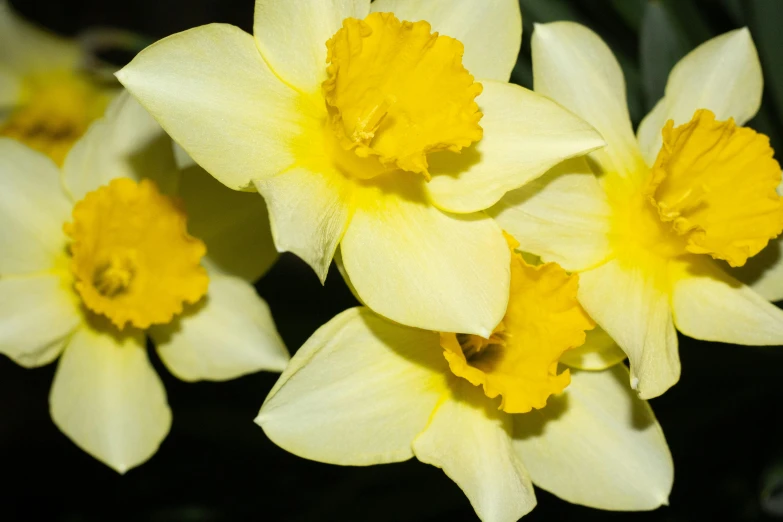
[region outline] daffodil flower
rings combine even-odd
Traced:
[[[537,26],[532,40],[535,88],[586,119],[599,130],[609,145],[582,160],[567,162],[533,184],[507,194],[490,213],[520,242],[522,248],[580,274],[579,300],[587,311],[626,352],[631,364],[631,382],[643,399],[660,395],[679,380],[680,365],[676,330],[698,339],[748,345],[783,345],[783,312],[726,272],[729,267],[741,266],[783,230],[783,202],[776,192],[782,176],[767,137],[741,126],[757,112],[762,94],[762,72],[748,29],[735,30],[708,41],[683,58],[671,71],[664,97],[646,117],[634,137],[626,105],[624,79],[619,65],[604,42],[590,30],[572,22]]]
[[[568,274],[556,264],[528,265],[519,254],[511,254],[511,287],[508,311],[489,339],[467,334],[441,333],[399,325],[379,316],[364,306],[347,310],[319,329],[296,353],[267,398],[256,420],[272,441],[300,457],[341,465],[368,465],[403,461],[412,457],[441,468],[463,490],[483,522],[514,522],[536,505],[533,483],[570,502],[611,510],[650,510],[666,503],[673,481],[673,464],[663,433],[649,406],[627,387],[628,372],[622,364],[601,372],[563,370],[558,374],[558,361],[565,351],[580,345],[593,324],[576,300],[578,276]]]
[[[67,156],[62,171],[47,157],[9,138],[0,138],[0,174],[4,188],[0,194],[0,352],[27,368],[46,364],[61,356],[50,394],[50,413],[56,425],[83,450],[121,473],[151,457],[170,429],[171,417],[164,388],[147,356],[146,342],[149,335],[166,367],[181,380],[224,380],[260,370],[283,371],[289,356],[276,331],[268,308],[250,285],[275,258],[268,228],[247,226],[247,219],[261,225],[266,217],[253,196],[228,190],[198,167],[177,175],[170,138],[132,97],[123,94],[111,104],[104,119],[97,120]]]
[[[256,0],[253,37],[231,25],[213,24],[178,33],[148,47],[116,75],[196,162],[230,188],[259,191],[267,201],[275,244],[280,251],[292,251],[310,264],[323,282],[339,244],[346,271],[364,302],[379,313],[401,323],[424,328],[489,335],[505,312],[509,290],[508,251],[500,228],[482,212],[509,190],[521,186],[561,161],[604,145],[594,129],[543,96],[507,83],[521,44],[521,17],[517,0],[377,0]]]
[[[6,0],[0,0],[0,137],[14,138],[47,155],[61,166],[68,151],[87,130],[91,122],[102,115],[111,98],[119,89],[103,86],[83,70],[85,55],[78,42],[54,35],[29,23],[14,13]]]

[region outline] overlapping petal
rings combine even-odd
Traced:
[[[183,202],[188,216],[188,232],[203,241],[207,247],[207,254],[203,261],[210,272],[239,277],[252,283],[262,276],[274,263],[278,256],[271,234],[268,212],[263,199],[256,194],[230,190],[221,184],[196,164],[183,171],[179,184],[178,195]]]
[[[522,461],[514,450],[511,437],[512,417],[498,410],[495,403],[487,399],[480,389],[463,380],[454,383],[451,396],[440,404],[425,429],[413,442],[413,450],[418,460],[441,468],[465,493],[482,522],[514,522],[532,510],[537,504],[531,481]]]
[[[336,169],[328,167],[316,172],[304,167],[297,167],[278,175],[256,183],[257,190],[265,198],[268,208],[272,236],[278,251],[291,251],[307,262],[315,271],[321,281],[325,280],[331,260],[351,217],[353,194],[356,186]]]
[[[698,109],[710,109],[721,122],[733,117],[738,125],[743,125],[754,116],[760,107],[763,88],[763,78],[760,61],[750,33],[747,28],[734,30],[709,40],[692,51],[676,64],[669,76],[664,97],[648,116],[641,123],[638,132],[639,143],[648,164],[652,166],[661,147],[661,130],[668,119],[673,119],[675,126],[689,122]]]
[[[606,194],[583,159],[575,159],[563,163],[537,180],[507,194],[487,212],[520,243],[519,249],[540,256],[545,262],[556,262],[567,270],[584,270],[598,265],[611,255],[609,239],[611,210]]]
[[[305,458],[342,465],[367,465],[405,460],[413,456],[411,442],[425,427],[438,401],[447,391],[445,376],[448,369],[440,347],[437,333],[404,327],[387,321],[365,308],[352,308],[342,313],[323,326],[299,349],[267,398],[256,420],[271,440],[288,451]]]
[[[770,301],[776,301],[783,300],[783,237],[779,236],[773,240],[758,254],[749,259],[743,267],[733,268],[728,268],[728,272],[734,277],[751,288],[762,297]]]
[[[583,370],[598,371],[604,370],[622,362],[626,357],[625,353],[609,335],[606,331],[599,327],[597,327],[592,330],[586,332],[586,339],[584,344],[577,348],[564,352],[559,361],[569,367]]]
[[[694,258],[690,264],[677,266],[672,270],[676,272],[672,295],[672,303],[675,324],[682,333],[698,339],[745,345],[783,345],[783,311],[746,286],[724,272],[709,259]]]
[[[573,372],[571,384],[563,395],[555,399],[537,415],[514,415],[514,446],[536,485],[570,502],[600,509],[630,511],[651,510],[667,503],[673,480],[673,462],[661,428],[647,403],[639,399],[628,387],[628,370],[620,364],[609,370],[600,372]]]
[[[652,398],[660,395],[677,382],[680,374],[680,366],[677,337],[673,321],[667,285],[668,276],[666,264],[650,258],[648,266],[626,265],[615,259],[597,268],[580,273],[579,300],[591,317],[613,338],[629,357],[631,368],[631,385],[638,391],[641,398]]]
[[[318,92],[322,81],[326,78],[327,56],[326,43],[340,28],[344,19],[349,18],[364,19],[370,11],[370,0],[299,0],[295,1],[257,0],[255,4],[254,35],[259,50],[274,72],[286,82],[309,94]]]
[[[171,424],[171,415],[162,383],[148,360],[142,331],[133,331],[122,334],[110,331],[108,321],[94,319],[100,331],[91,326],[82,327],[74,333],[59,363],[50,394],[50,408],[53,422],[81,449],[121,473],[146,461],[153,455],[168,432]]]
[[[202,301],[191,307],[169,324],[151,327],[150,333],[156,343],[160,357],[172,373],[182,380],[188,381],[203,380],[225,380],[262,370],[283,372],[289,359],[289,355],[277,331],[268,306],[257,294],[252,286],[238,278],[212,274],[207,295]]]
[[[572,22],[556,22],[547,24],[536,24],[532,39],[534,83],[536,92],[551,98],[584,119],[598,131],[607,143],[607,147],[590,154],[603,171],[632,176],[643,162],[632,128],[627,106],[625,83],[621,68],[608,46],[592,31],[586,27]]]
[[[431,24],[433,30],[461,41],[465,47],[463,64],[472,75],[480,80],[486,79],[507,82],[516,63],[520,48],[522,33],[522,18],[518,2],[514,0],[488,0],[481,2],[470,0],[377,0],[370,5],[373,12],[393,12],[399,20],[414,21],[425,20]]]
[[[444,152],[430,156],[430,173],[434,176],[427,186],[429,193],[436,205],[453,212],[472,212],[485,209],[497,202],[507,191],[517,188],[538,177],[563,160],[604,146],[604,141],[590,125],[543,96],[518,86],[494,81],[484,81],[484,90],[477,100],[484,117],[480,120],[484,135],[480,142],[458,154]]]
[[[52,269],[65,255],[66,238],[61,227],[70,218],[71,203],[60,185],[60,172],[56,165],[47,157],[14,140],[0,137],[0,169],[4,186],[0,193],[0,275],[24,274]]]
[[[269,177],[293,165],[295,143],[308,119],[306,114],[311,108],[301,95],[280,81],[270,69],[258,51],[252,36],[233,26],[221,24],[211,24],[173,35],[152,45],[137,55],[132,62],[117,74],[118,78],[174,139],[203,167],[224,184],[235,189],[250,188],[252,181]]]
[[[508,301],[510,253],[500,228],[484,214],[453,215],[442,212],[427,202],[420,184],[416,184],[412,174],[396,173],[365,188],[357,197],[357,208],[341,243],[343,262],[352,283],[364,302],[378,313],[406,325],[447,332],[471,333],[488,337],[504,315]],[[412,177],[405,183],[397,182],[404,174]]]
[[[21,365],[27,367],[34,367],[47,364],[58,356],[67,342],[71,333],[82,320],[76,297],[66,281],[58,274],[50,273],[40,275],[0,277],[0,352],[8,356]]]
[[[73,147],[66,158],[62,168],[63,182],[75,202],[79,201],[88,193],[116,178],[129,178],[137,181],[143,178],[151,178],[165,194],[174,194],[180,177],[170,139],[147,111],[126,91],[112,101],[104,117],[93,123],[85,134]]]

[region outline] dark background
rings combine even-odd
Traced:
[[[476,520],[463,492],[439,470],[416,461],[365,468],[347,468],[306,461],[285,452],[272,444],[252,421],[278,375],[262,373],[223,383],[183,383],[169,375],[151,351],[152,360],[164,380],[175,419],[170,434],[151,461],[121,476],[82,452],[55,428],[48,415],[47,397],[55,365],[28,371],[0,357],[0,520],[98,521],[131,520],[200,522],[237,520],[446,521]],[[524,520],[637,520],[641,521],[774,520],[765,510],[764,491],[772,490],[783,503],[783,388],[780,375],[783,364],[783,350],[707,343],[680,337],[683,380],[652,405],[667,436],[675,462],[675,482],[669,505],[649,513],[611,513],[568,504],[538,489],[539,506]],[[662,94],[669,68],[687,51],[712,36],[748,24],[759,49],[767,81],[763,109],[751,125],[771,136],[774,145],[780,146],[783,109],[783,0],[521,0],[525,29],[523,48],[512,81],[532,88],[529,41],[533,22],[573,19],[592,27],[611,45],[625,69],[632,117],[636,125]],[[11,0],[17,10],[30,19],[69,36],[92,26],[112,26],[132,30],[153,40],[206,22],[229,22],[251,31],[254,0],[133,0],[121,2],[101,0]],[[323,288],[312,271],[296,257],[286,254],[256,286],[270,305],[281,334],[292,354],[321,324],[356,302],[334,269]],[[128,57],[111,55],[118,62]]]

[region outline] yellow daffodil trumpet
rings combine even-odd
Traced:
[[[589,313],[630,357],[632,384],[644,399],[660,395],[679,380],[680,368],[676,330],[699,339],[749,345],[783,345],[783,313],[759,294],[783,297],[781,277],[769,277],[752,289],[731,276],[732,267],[741,267],[783,231],[783,199],[776,193],[782,174],[766,136],[741,126],[758,111],[762,89],[762,72],[748,29],[737,30],[710,40],[687,55],[672,69],[665,96],[645,118],[634,138],[626,105],[622,71],[608,47],[589,29],[570,22],[537,26],[533,39],[535,88],[586,119],[601,132],[609,146],[582,159],[567,162],[533,184],[506,194],[490,212],[521,244],[521,248],[580,274],[579,300]]]
[[[224,380],[260,370],[282,371],[289,358],[267,308],[250,284],[275,260],[269,228],[250,228],[245,220],[263,224],[266,214],[253,196],[227,190],[196,166],[180,177],[170,140],[158,125],[129,95],[123,93],[74,145],[60,170],[48,157],[14,140],[0,137],[0,173],[4,188],[0,196],[0,352],[26,367],[42,366],[61,356],[49,396],[52,421],[83,450],[121,473],[150,459],[169,430],[172,420],[163,385],[147,357],[146,340],[151,337],[164,364],[181,380]]]
[[[347,310],[319,329],[296,354],[268,396],[256,420],[273,442],[301,457],[341,465],[367,465],[402,461],[414,457],[440,468],[463,489],[480,519],[485,522],[514,522],[536,507],[533,483],[570,502],[611,510],[650,510],[666,503],[674,474],[667,444],[650,408],[627,387],[628,372],[622,364],[598,373],[558,368],[561,355],[580,346],[594,324],[577,301],[578,275],[569,275],[555,263],[532,266],[512,252],[510,305],[504,319],[488,339],[472,335],[426,331],[393,323],[362,307]]]
[[[225,185],[238,190],[257,190],[267,202],[276,247],[281,251],[292,251],[311,265],[323,282],[338,247],[347,273],[363,302],[379,313],[398,322],[416,327],[489,336],[505,312],[509,289],[509,254],[500,228],[482,212],[508,191],[537,177],[559,162],[602,146],[604,142],[591,127],[546,98],[508,82],[521,42],[521,15],[516,0],[421,2],[406,0],[301,0],[256,0],[254,36],[229,25],[211,24],[171,36],[144,50],[116,76],[192,158]]]

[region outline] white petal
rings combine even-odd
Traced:
[[[56,70],[57,69],[74,69],[79,63],[82,53],[76,42],[56,35],[25,20],[15,13],[7,0],[0,0],[0,63],[4,64],[21,73]]]
[[[583,159],[574,159],[560,165],[545,175],[521,188],[508,193],[493,207],[488,211],[496,220],[500,226],[521,243],[519,249],[540,256],[545,262],[556,262],[569,271],[589,269],[604,261],[612,253],[609,241],[611,210],[605,193]]]
[[[321,82],[326,79],[327,55],[326,42],[341,28],[343,20],[349,18],[364,19],[369,12],[370,0],[302,0],[290,1],[268,0],[257,0],[255,4],[254,33],[258,48],[274,72],[286,82],[307,93],[313,93],[319,90]]]
[[[240,277],[249,282],[257,281],[274,263],[278,256],[272,237],[267,209],[263,199],[256,193],[249,193],[232,190],[222,185],[196,164],[182,172],[178,195],[183,201],[187,212],[189,233],[205,242],[207,249],[207,254],[203,261],[211,272]]]
[[[425,20],[431,24],[433,30],[461,41],[465,48],[463,64],[474,77],[481,80],[487,79],[507,82],[516,63],[520,48],[522,36],[522,19],[518,0],[486,0],[479,2],[472,0],[375,0],[370,7],[373,12],[393,12],[399,20],[414,21]]]
[[[269,210],[269,218],[273,238],[278,250],[293,252],[309,264],[315,271],[321,281],[325,280],[334,253],[342,237],[350,218],[350,208],[346,202],[351,201],[354,184],[341,173],[334,169],[325,169],[318,173],[305,168],[294,168],[284,173],[256,183],[256,188],[264,197]]]
[[[0,352],[10,357],[19,364],[26,367],[33,367],[47,364],[57,357],[81,319],[76,295],[62,277],[54,273],[48,274],[12,277],[0,277]]]
[[[673,462],[661,428],[648,404],[638,398],[628,387],[628,371],[622,364],[603,372],[573,372],[570,385],[562,396],[550,399],[549,404],[539,412],[514,416],[514,444],[536,485],[567,501],[600,509],[630,511],[651,510],[667,503],[673,480]]]
[[[341,244],[343,262],[351,281],[364,302],[378,313],[403,324],[437,331],[471,333],[488,337],[505,314],[509,293],[510,251],[500,229],[494,222],[483,214],[455,215],[444,213],[427,203],[420,185],[398,173],[388,178],[388,186],[382,181],[356,197],[361,205],[355,212]]]
[[[60,183],[60,174],[56,165],[46,156],[33,150],[18,142],[7,138],[0,138],[0,175],[3,179],[0,197],[0,275],[21,274],[49,270],[65,256],[66,238],[62,230],[63,224],[70,220],[72,206]]]
[[[643,157],[649,166],[653,166],[662,145],[662,130],[666,122],[669,118],[668,113],[668,108],[664,97],[654,107],[642,120],[637,130],[637,138]]]
[[[587,331],[585,343],[580,347],[565,351],[560,359],[560,362],[570,367],[584,370],[599,371],[609,368],[623,361],[626,357],[626,355],[613,339],[601,328],[597,326],[592,330]]]
[[[155,453],[168,432],[171,424],[171,412],[167,404],[165,390],[147,357],[143,333],[139,331],[130,332],[120,336],[84,326],[75,332],[59,363],[50,394],[50,408],[53,421],[76,445],[97,459],[121,473],[146,461]]]
[[[461,379],[454,383],[453,395],[439,405],[426,428],[414,441],[413,448],[416,457],[421,461],[441,468],[466,494],[478,516],[484,522],[514,522],[532,510],[536,504],[532,483],[525,467],[512,446],[511,433],[511,416],[498,410],[496,402],[487,398],[480,389]]]
[[[262,370],[282,372],[288,363],[289,355],[276,329],[268,306],[258,295],[252,286],[239,278],[211,275],[207,297],[196,305],[189,308],[170,324],[152,327],[150,334],[156,343],[160,357],[174,375],[185,381],[206,380],[226,380]]]
[[[711,110],[719,121],[734,118],[738,125],[742,125],[752,118],[760,107],[763,88],[763,77],[759,58],[749,30],[742,28],[715,37],[696,48],[678,62],[670,73],[662,103],[664,108],[652,111],[642,122],[639,129],[639,141],[648,164],[653,164],[661,146],[661,130],[668,119],[673,119],[676,126],[691,120],[696,110],[704,108]]]
[[[127,91],[123,91],[108,107],[104,117],[94,122],[85,134],[73,147],[67,156],[63,165],[63,182],[75,201],[80,201],[88,193],[117,178],[128,178],[136,180],[147,178],[154,180],[164,193],[174,194],[179,178],[179,174],[170,139],[154,119]]]
[[[783,311],[746,286],[724,272],[708,259],[697,259],[689,266],[680,268],[684,273],[678,274],[674,283],[672,301],[675,324],[682,333],[698,339],[745,345],[783,345]]]
[[[256,420],[271,440],[288,451],[305,458],[341,465],[368,465],[406,460],[412,456],[411,442],[424,428],[440,397],[447,392],[445,377],[448,371],[437,333],[409,328],[389,322],[365,308],[352,308],[342,313],[320,328],[296,353],[267,398]]]
[[[757,293],[769,301],[778,301],[783,300],[783,235],[774,239],[759,253],[748,259],[744,266],[736,268],[726,266],[727,272],[743,283],[749,286]]]
[[[613,338],[629,357],[631,368],[631,383],[643,399],[652,398],[662,394],[679,380],[680,366],[677,337],[672,317],[668,291],[665,287],[667,266],[659,266],[651,260],[648,267],[624,266],[615,259],[595,269],[580,273],[579,300],[591,317]]]
[[[294,161],[293,142],[302,135],[302,122],[307,119],[300,111],[305,104],[300,95],[280,81],[269,68],[258,51],[252,36],[233,26],[221,24],[211,24],[173,35],[157,42],[138,54],[130,64],[117,73],[117,77],[178,143],[203,167],[223,183],[234,189],[248,188],[253,180],[269,177],[289,167]]]
[[[516,85],[487,81],[477,101],[484,115],[480,122],[483,129],[483,139],[460,154],[444,152],[430,156],[430,172],[433,176],[427,187],[432,199],[440,207],[453,212],[472,212],[485,209],[494,204],[508,191],[517,188],[538,177],[563,160],[595,150],[605,144],[595,130],[582,120],[545,97]]]
[[[632,175],[644,165],[632,128],[627,106],[625,81],[619,64],[609,48],[596,33],[581,25],[570,22],[557,22],[546,24],[536,24],[532,39],[532,50],[535,91],[551,98],[587,121],[604,137],[608,147],[589,154],[604,171],[627,175]]]

